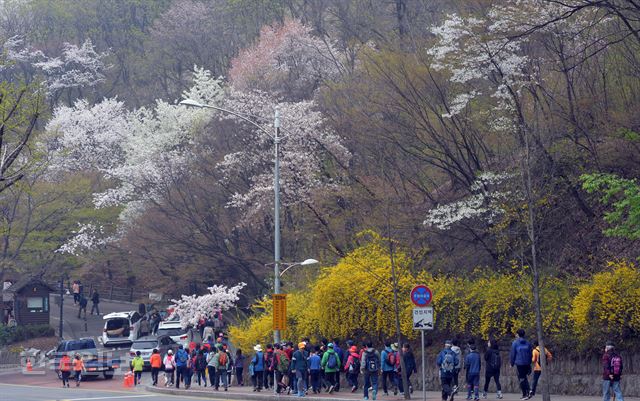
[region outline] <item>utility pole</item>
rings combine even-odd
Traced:
[[[59,336],[62,341],[63,338],[63,313],[64,291],[64,276],[61,276],[60,281],[60,309],[59,330]]]
[[[279,161],[280,123],[280,115],[279,108],[276,106],[274,121],[275,132],[273,137],[275,152],[274,175],[274,294],[280,294],[280,198],[279,175],[280,165]],[[280,343],[280,330],[274,330],[274,344]]]

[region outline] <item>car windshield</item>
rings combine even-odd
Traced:
[[[86,339],[88,340],[83,340],[71,341],[67,343],[67,347],[66,347],[68,351],[79,350],[85,349],[96,348],[94,341],[91,339]]]
[[[137,341],[132,344],[132,349],[152,349],[157,347],[157,341]]]
[[[162,329],[158,329],[158,336],[162,335],[177,336],[181,335],[185,333],[185,330],[184,330],[180,328],[160,328]]]

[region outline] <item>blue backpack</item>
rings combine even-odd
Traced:
[[[331,352],[328,357],[327,364],[327,368],[332,369],[336,369],[338,366],[337,357],[335,352]]]

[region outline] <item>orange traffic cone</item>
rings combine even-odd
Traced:
[[[26,368],[28,372],[31,372],[33,370],[31,362],[29,358],[27,358]]]
[[[134,386],[134,380],[133,373],[131,372],[127,372],[124,376],[124,380],[123,387],[128,388],[130,388]]]

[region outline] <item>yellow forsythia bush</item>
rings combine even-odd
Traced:
[[[640,332],[640,272],[636,266],[626,261],[621,261],[608,264],[611,270],[594,275],[591,281],[580,285],[572,304],[571,316],[577,337],[584,346],[596,347],[602,345],[608,338],[623,343],[636,338]]]

